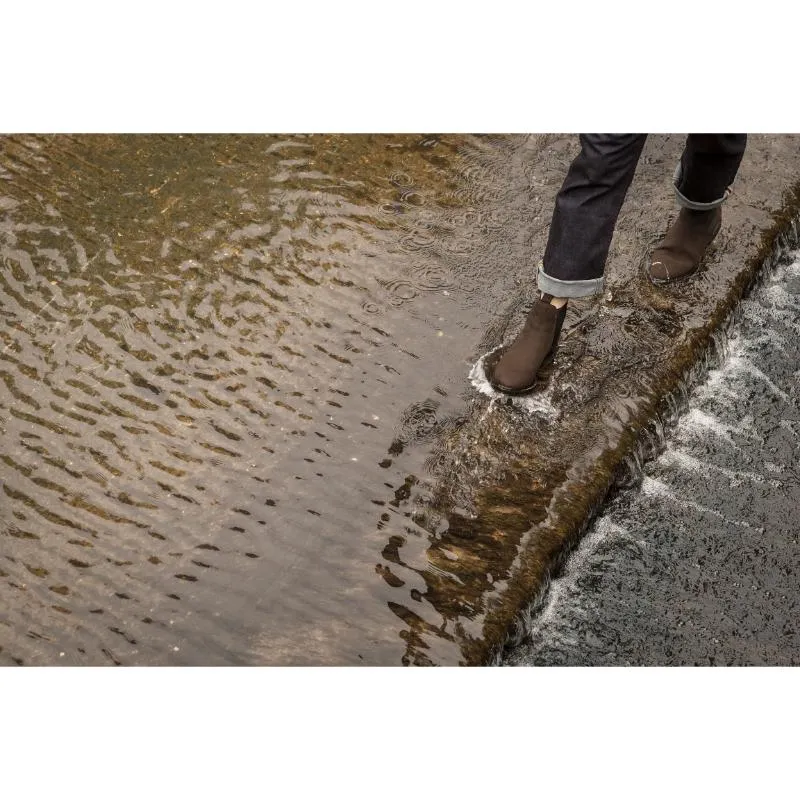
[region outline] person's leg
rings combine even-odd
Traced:
[[[539,368],[554,354],[565,315],[567,299],[587,296],[602,292],[605,265],[617,218],[636,169],[646,138],[645,134],[584,134],[580,136],[581,151],[572,163],[556,200],[544,258],[538,272],[538,286],[543,296],[535,302],[522,330],[513,343],[487,360],[487,375],[494,388],[510,393],[521,393],[532,389]]]
[[[666,234],[664,240],[652,254],[649,270],[650,279],[655,283],[664,283],[690,275],[696,270],[706,250],[716,236],[721,226],[721,207],[728,195],[744,154],[747,138],[745,134],[690,134],[674,176],[674,182],[677,201],[681,208],[677,218]]]
[[[573,162],[557,197],[543,262],[538,275],[538,286],[542,292],[558,297],[583,297],[601,292],[606,260],[618,215],[635,172],[646,138],[645,134],[585,134],[580,136],[581,151]]]

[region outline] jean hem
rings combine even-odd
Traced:
[[[686,209],[700,211],[710,210],[721,206],[726,200],[731,192],[730,186],[726,189],[722,197],[709,202],[701,202],[690,200],[680,191],[678,187],[682,177],[682,168],[680,162],[675,171],[673,179],[674,188],[678,205]]]
[[[543,267],[539,265],[537,280],[539,290],[554,297],[573,298],[586,297],[602,293],[604,285],[604,277],[582,280],[562,280],[551,277],[545,273]]]

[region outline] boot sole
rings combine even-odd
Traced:
[[[512,396],[518,396],[531,393],[537,388],[538,380],[526,387],[514,389],[509,387],[506,387],[492,380],[487,373],[486,378],[492,388],[504,394]],[[555,360],[556,351],[552,350],[545,358],[537,371],[537,379],[541,368],[548,366]],[[503,354],[506,348],[503,348],[497,351],[496,357],[492,361],[493,365]],[[484,370],[486,374],[487,365],[485,364]]]
[[[699,262],[693,269],[687,272],[682,275],[670,278],[654,278],[648,273],[649,281],[654,285],[665,285],[678,283],[695,275],[700,267]]]

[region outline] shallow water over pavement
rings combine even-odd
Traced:
[[[797,140],[776,137],[755,141],[711,269],[688,288],[654,292],[636,267],[673,209],[668,182],[683,139],[662,136],[649,141],[611,251],[606,296],[570,306],[561,356],[536,398],[511,403],[486,393],[474,370],[479,358],[514,333],[534,292],[535,261],[543,249],[553,199],[576,147],[574,137],[544,136],[110,136],[0,137],[0,662],[30,664],[457,664],[482,660],[545,567],[614,464],[604,456],[626,438],[657,387],[705,334],[711,315],[739,274],[745,248],[779,203],[780,192],[757,164],[766,153],[776,171],[797,156]]]
[[[510,190],[492,182],[492,168],[518,150],[522,141],[484,137],[263,137],[14,137],[0,139],[0,432],[2,559],[0,566],[0,660],[17,663],[401,663],[408,645],[401,636],[408,615],[437,616],[422,600],[426,584],[414,574],[396,577],[385,556],[415,529],[408,510],[399,509],[424,481],[426,445],[459,409],[473,349],[498,292],[484,269],[488,234],[504,223],[483,210],[487,193]]]

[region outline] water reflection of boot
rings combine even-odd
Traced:
[[[721,228],[721,207],[716,207],[708,210],[693,210],[682,208],[676,220],[668,230],[663,241],[652,255],[649,270],[650,281],[657,284],[665,283],[691,275],[698,267],[706,250]]]
[[[567,304],[559,308],[551,304],[552,296],[545,295],[534,303],[522,330],[510,346],[497,351],[488,358],[486,364],[486,375],[493,388],[508,394],[524,394],[534,389],[537,372],[554,357],[566,312]]]

